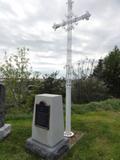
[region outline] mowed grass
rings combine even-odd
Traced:
[[[80,111],[81,107],[77,106],[77,108],[74,108],[72,114],[72,126],[73,130],[78,131],[84,132],[84,136],[78,142],[63,158],[63,160],[120,160],[120,112],[118,111],[111,110],[111,109],[106,111],[102,110],[92,111],[81,113]],[[16,114],[15,118],[8,118],[7,122],[12,124],[12,132],[5,140],[1,141],[0,142],[0,160],[41,160],[41,158],[36,155],[30,153],[25,149],[25,145],[26,139],[30,137],[31,135],[31,129],[32,117],[24,114],[24,116],[18,116],[18,118]],[[99,102],[102,103],[104,102]]]

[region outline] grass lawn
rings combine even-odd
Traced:
[[[120,160],[120,112],[111,110],[112,109],[106,111],[102,110],[92,111],[82,113],[81,114],[79,109],[82,107],[76,106],[77,109],[73,109],[72,118],[72,126],[73,130],[80,131],[84,132],[84,135],[82,139],[70,150],[66,156],[64,156],[63,160]],[[24,115],[23,117],[21,116],[15,116],[15,118],[11,117],[7,118],[7,122],[11,124],[12,124],[12,132],[5,140],[1,141],[0,142],[0,160],[40,160],[40,157],[37,156],[30,153],[25,150],[25,142],[27,138],[31,136],[31,124],[32,120],[31,115],[29,116]]]

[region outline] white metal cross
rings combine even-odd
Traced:
[[[63,27],[67,26],[67,50],[66,67],[66,128],[64,134],[64,136],[68,137],[72,137],[74,134],[71,130],[71,89],[72,73],[72,34],[73,24],[81,20],[89,20],[90,16],[91,16],[89,12],[87,12],[83,15],[78,17],[73,18],[72,7],[73,2],[72,0],[68,0],[68,11],[67,20],[62,22],[63,23],[58,24],[54,24],[53,27],[55,30],[61,27]]]

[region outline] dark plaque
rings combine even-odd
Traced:
[[[42,101],[38,104],[36,104],[36,108],[35,119],[35,125],[36,125],[45,129],[49,129],[49,125],[50,111],[50,106],[46,105],[46,103]]]

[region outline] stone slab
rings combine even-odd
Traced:
[[[0,128],[0,140],[1,140],[7,136],[9,133],[10,135],[11,129],[11,125],[9,124],[5,124],[4,126]]]
[[[74,131],[74,136],[69,138],[69,141],[70,149],[75,145],[77,144],[80,139],[84,136],[84,133],[79,131]]]
[[[26,148],[30,151],[36,154],[37,154],[43,158],[47,160],[56,160],[69,150],[69,142],[67,138],[64,139],[54,146],[52,147],[50,147],[46,145],[42,144],[31,138],[29,138],[28,140],[27,138],[26,144]]]

